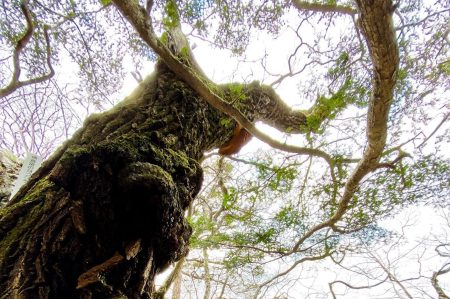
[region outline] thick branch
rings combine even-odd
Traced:
[[[337,13],[351,15],[355,15],[358,11],[352,8],[353,7],[348,6],[333,4],[327,4],[311,3],[307,1],[293,0],[292,2],[293,6],[299,10],[305,10],[317,12],[327,13],[331,12],[332,13]]]
[[[211,105],[218,110],[231,116],[254,136],[273,147],[281,150],[300,154],[304,154],[324,158],[331,166],[333,163],[331,157],[326,153],[317,149],[300,147],[288,145],[271,138],[270,136],[260,131],[236,108],[231,104],[223,100],[220,95],[215,84],[207,78],[201,75],[201,71],[195,69],[182,63],[179,58],[172,54],[168,48],[157,37],[152,27],[151,21],[144,8],[140,6],[137,1],[113,0],[114,4],[128,21],[132,24],[139,34],[142,39],[157,53],[167,66],[183,80]],[[188,59],[188,61],[194,61],[194,59]]]
[[[294,252],[299,248],[304,241],[318,231],[326,227],[333,227],[342,217],[348,209],[349,203],[357,190],[361,181],[365,176],[376,168],[386,143],[388,115],[393,96],[393,92],[396,81],[397,72],[399,61],[398,49],[392,19],[393,5],[391,0],[385,0],[369,1],[357,0],[360,13],[360,25],[368,46],[370,52],[373,65],[373,71],[372,82],[373,88],[371,97],[369,102],[367,126],[367,144],[363,156],[345,184],[344,192],[334,215],[328,220],[319,224],[306,233],[296,244],[293,249]]]

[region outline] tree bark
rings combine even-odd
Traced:
[[[110,111],[89,117],[82,128],[51,158],[41,168],[26,187],[22,188],[9,205],[0,211],[0,298],[109,298],[120,296],[131,298],[151,298],[153,293],[153,279],[156,273],[186,254],[191,229],[184,218],[184,211],[201,188],[202,172],[198,162],[204,152],[225,143],[231,136],[234,126],[225,126],[219,121],[226,116],[211,107],[161,63],[154,74],[145,80],[132,95]]]

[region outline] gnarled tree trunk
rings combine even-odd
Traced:
[[[202,171],[198,162],[206,151],[224,145],[232,136],[236,123],[233,119],[212,107],[165,66],[159,63],[154,74],[145,79],[129,97],[109,111],[89,117],[82,128],[48,160],[0,213],[0,298],[18,297],[23,298],[91,298],[123,296],[131,298],[146,298],[152,296],[154,275],[187,253],[187,245],[191,230],[183,214],[200,189],[202,180]],[[230,84],[214,87],[228,103],[232,103],[251,121],[264,120],[281,129],[291,128],[295,132],[306,126],[306,118],[302,111],[293,111],[281,101],[271,88],[255,82],[248,84]]]
[[[154,74],[146,79],[132,95],[110,111],[89,117],[82,128],[46,163],[5,209],[0,211],[0,298],[110,298],[118,296],[133,298],[152,297],[154,274],[186,254],[191,229],[182,215],[201,187],[202,172],[198,162],[204,152],[224,143],[232,134],[233,126],[222,126],[219,119],[226,117],[211,107],[160,63]]]

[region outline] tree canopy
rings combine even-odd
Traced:
[[[150,71],[147,65],[160,61],[209,105],[221,113],[218,126],[232,128],[236,122],[262,143],[242,155],[224,158],[210,151],[201,159],[206,178],[202,189],[187,211],[187,219],[193,230],[190,240],[190,254],[182,258],[156,294],[162,297],[171,286],[173,298],[183,293],[199,297],[291,298],[299,290],[314,297],[314,290],[302,285],[301,280],[315,275],[309,264],[326,263],[366,277],[359,286],[338,278],[329,278],[329,296],[340,297],[336,289],[345,285],[345,291],[381,287],[398,296],[411,298],[428,294],[448,299],[448,285],[442,287],[439,276],[448,273],[448,239],[438,237],[429,246],[445,262],[413,281],[427,280],[415,289],[382,262],[384,258],[369,249],[382,243],[399,244],[402,236],[380,223],[412,207],[432,207],[449,216],[450,167],[448,154],[449,128],[449,91],[450,63],[448,53],[450,43],[448,22],[450,10],[444,1],[321,1],[218,1],[206,0],[184,1],[104,1],[76,1],[15,0],[2,2],[0,13],[0,104],[2,108],[0,146],[21,155],[30,150],[47,157],[59,143],[69,138],[89,113],[101,111],[117,103],[124,78],[130,73],[139,82],[145,82],[142,74]],[[237,79],[214,82],[207,57],[195,54],[207,47],[237,64],[235,73],[227,74]],[[352,254],[358,259],[375,262],[381,273],[346,264]]]

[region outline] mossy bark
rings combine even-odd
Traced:
[[[159,65],[154,74],[145,80],[134,94],[110,111],[89,117],[83,127],[52,157],[42,167],[26,187],[22,189],[9,205],[0,211],[0,298],[151,298],[154,291],[153,282],[155,274],[186,254],[190,230],[183,213],[201,188],[202,172],[198,162],[204,151],[218,147],[231,137],[233,126],[222,126],[220,120],[226,117],[210,106],[163,66]]]

